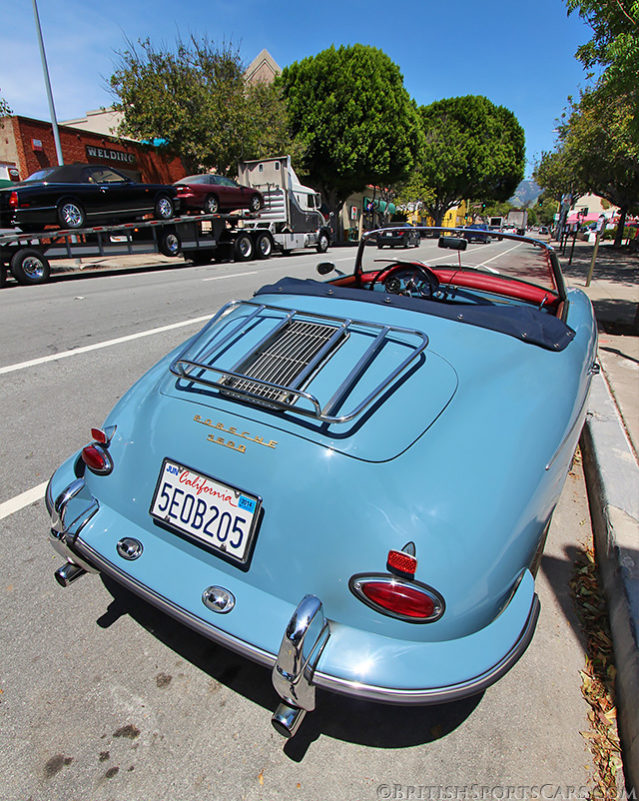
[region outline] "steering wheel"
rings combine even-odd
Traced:
[[[377,273],[370,284],[369,289],[372,290],[380,277],[384,275],[384,286],[387,292],[393,294],[411,295],[415,292],[422,297],[426,296],[424,284],[428,287],[428,297],[432,297],[438,291],[440,284],[439,280],[434,272],[424,265],[414,264],[402,264],[398,263],[387,270]]]

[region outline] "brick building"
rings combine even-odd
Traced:
[[[63,159],[66,164],[77,162],[110,165],[134,179],[149,183],[172,183],[187,175],[180,158],[168,158],[155,147],[137,142],[66,125],[58,125]],[[51,123],[17,115],[0,118],[0,162],[13,163],[18,167],[21,179],[45,167],[58,165]]]

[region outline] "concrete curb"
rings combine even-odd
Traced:
[[[639,788],[639,469],[625,432],[622,421],[603,375],[593,379],[590,400],[591,413],[587,419],[581,439],[585,475],[594,535],[596,558],[607,599],[617,669],[616,686],[618,721],[628,791]]]

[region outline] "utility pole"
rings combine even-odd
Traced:
[[[52,123],[53,133],[58,163],[60,166],[64,164],[62,153],[56,116],[47,63],[38,10],[36,0],[33,0],[33,6],[36,25],[43,69],[50,113]]]

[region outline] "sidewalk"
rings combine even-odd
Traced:
[[[570,244],[560,260],[567,284],[584,290],[592,301],[598,323],[600,376],[595,376],[591,392],[589,413],[581,441],[597,560],[608,602],[617,671],[616,686],[619,730],[624,751],[624,766],[629,787],[639,787],[639,419],[639,255],[616,250],[607,244],[600,245],[590,287],[585,286],[594,246],[578,241],[569,266]]]

